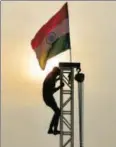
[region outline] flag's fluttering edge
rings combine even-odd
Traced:
[[[70,49],[70,40],[69,29],[69,25],[68,8],[67,3],[49,20],[41,29],[40,29],[32,40],[31,43],[32,47],[34,50],[36,54],[36,56],[39,62],[41,68],[44,69],[45,69],[46,64],[47,60],[56,55],[57,55],[62,52],[67,51],[65,50]]]

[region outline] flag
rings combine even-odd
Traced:
[[[43,26],[36,34],[34,38],[32,39],[31,44],[32,47],[36,54],[36,56],[39,62],[41,68],[44,70],[46,65],[47,60],[67,50],[68,49],[70,49],[70,40],[69,29],[69,25],[68,8],[67,3],[65,3],[61,9],[44,25]]]

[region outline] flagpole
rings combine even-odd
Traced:
[[[70,54],[70,62],[72,62],[72,55],[71,48],[69,52]]]

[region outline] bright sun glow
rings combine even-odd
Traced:
[[[58,58],[56,57],[51,59],[47,61],[47,64],[45,70],[42,70],[39,65],[38,61],[35,56],[36,55],[32,54],[29,62],[29,74],[30,78],[34,80],[38,80],[42,79],[51,71],[54,66],[58,66]]]
[[[33,81],[37,82],[43,80],[46,76],[53,68],[55,66],[59,66],[59,62],[64,62],[69,61],[69,52],[66,52],[62,54],[60,54],[48,60],[46,65],[45,70],[43,70],[41,69],[38,61],[36,57],[35,52],[34,52],[30,50],[30,52],[28,52],[28,56],[26,62],[26,68],[27,66],[26,70],[24,67],[24,71],[27,73],[25,74],[26,76],[27,77]],[[25,61],[25,58],[24,59]]]

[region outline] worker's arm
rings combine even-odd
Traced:
[[[60,80],[60,76],[57,77],[55,82],[58,82],[56,81]]]
[[[53,93],[54,93],[60,89],[64,86],[64,83],[61,84],[61,85],[56,88],[53,89]]]

